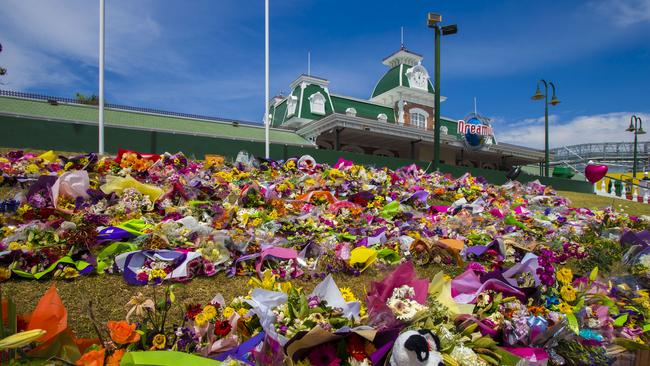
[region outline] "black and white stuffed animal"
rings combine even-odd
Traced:
[[[411,330],[401,333],[396,340],[393,346],[390,361],[390,366],[444,366],[442,355],[438,351],[440,344],[438,337],[429,330],[424,329],[419,331]]]

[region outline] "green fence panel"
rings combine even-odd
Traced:
[[[242,149],[255,156],[264,156],[265,149],[263,142],[239,140],[156,131],[136,130],[113,127],[105,127],[106,152],[115,153],[119,147],[142,152],[158,153],[183,151],[188,157],[201,158],[206,154],[218,154],[233,160]],[[98,126],[76,123],[51,121],[7,116],[0,116],[0,146],[17,148],[85,152],[97,151]],[[333,164],[340,158],[351,160],[358,164],[394,169],[414,163],[421,168],[430,170],[430,163],[409,159],[386,157],[304,147],[278,144],[270,144],[271,159],[279,160],[306,155],[310,155],[319,162]],[[593,185],[587,182],[558,178],[549,178],[521,173],[518,180],[522,182],[537,180],[558,190],[593,193]],[[439,171],[458,177],[469,171],[473,176],[481,176],[493,184],[502,184],[507,181],[506,172],[491,170],[448,165],[442,164]]]

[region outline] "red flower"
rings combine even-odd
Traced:
[[[364,342],[361,336],[353,333],[347,338],[346,347],[348,352],[354,359],[358,361],[362,361],[367,358],[367,353],[366,355],[365,349]]]
[[[190,304],[186,306],[186,314],[185,314],[188,319],[194,319],[196,315],[197,315],[202,312],[203,307],[199,304]]]
[[[232,331],[232,327],[230,324],[227,320],[224,320],[220,321],[216,321],[215,324],[214,334],[221,337],[225,336],[230,333],[231,329]]]

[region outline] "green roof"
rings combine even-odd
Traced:
[[[272,124],[273,127],[277,127],[281,125],[284,121],[286,119],[287,107],[287,100],[285,99],[276,106],[272,106],[270,111]]]
[[[368,102],[346,98],[341,96],[331,95],[332,103],[334,104],[334,108],[337,113],[345,114],[348,107],[349,108],[354,108],[357,112],[356,116],[376,120],[379,114],[383,113],[388,117],[387,121],[395,124],[395,116],[394,111],[392,108]]]
[[[410,87],[406,73],[406,72],[411,66],[404,64],[400,64],[390,69],[379,81],[372,92],[371,99],[399,86]],[[430,80],[426,83],[428,84],[428,92],[433,94],[434,90]],[[400,69],[402,75],[400,84]]]
[[[128,128],[149,129],[164,131],[173,131],[178,133],[212,135],[212,136],[245,140],[254,140],[265,141],[265,130],[262,125],[257,126],[241,123],[237,124],[232,121],[223,122],[182,117],[109,108],[105,108],[105,125]],[[0,113],[11,114],[24,117],[50,119],[74,122],[97,123],[98,117],[98,111],[96,106],[61,103],[57,105],[50,105],[47,101],[30,99],[0,96]],[[270,129],[270,141],[274,143],[298,145],[313,145],[309,141],[289,130]]]

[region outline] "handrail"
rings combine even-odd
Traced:
[[[107,108],[128,111],[160,115],[165,116],[186,118],[209,121],[231,123],[236,123],[244,125],[260,126],[260,124],[252,122],[226,118],[214,117],[202,115],[168,111],[149,108],[137,107],[122,105],[118,104],[106,103],[105,106]],[[50,101],[55,101],[61,103],[81,105],[96,107],[96,105],[85,103],[75,99],[62,97],[51,96],[39,94],[19,92],[0,89],[0,96],[4,96],[37,100]]]

